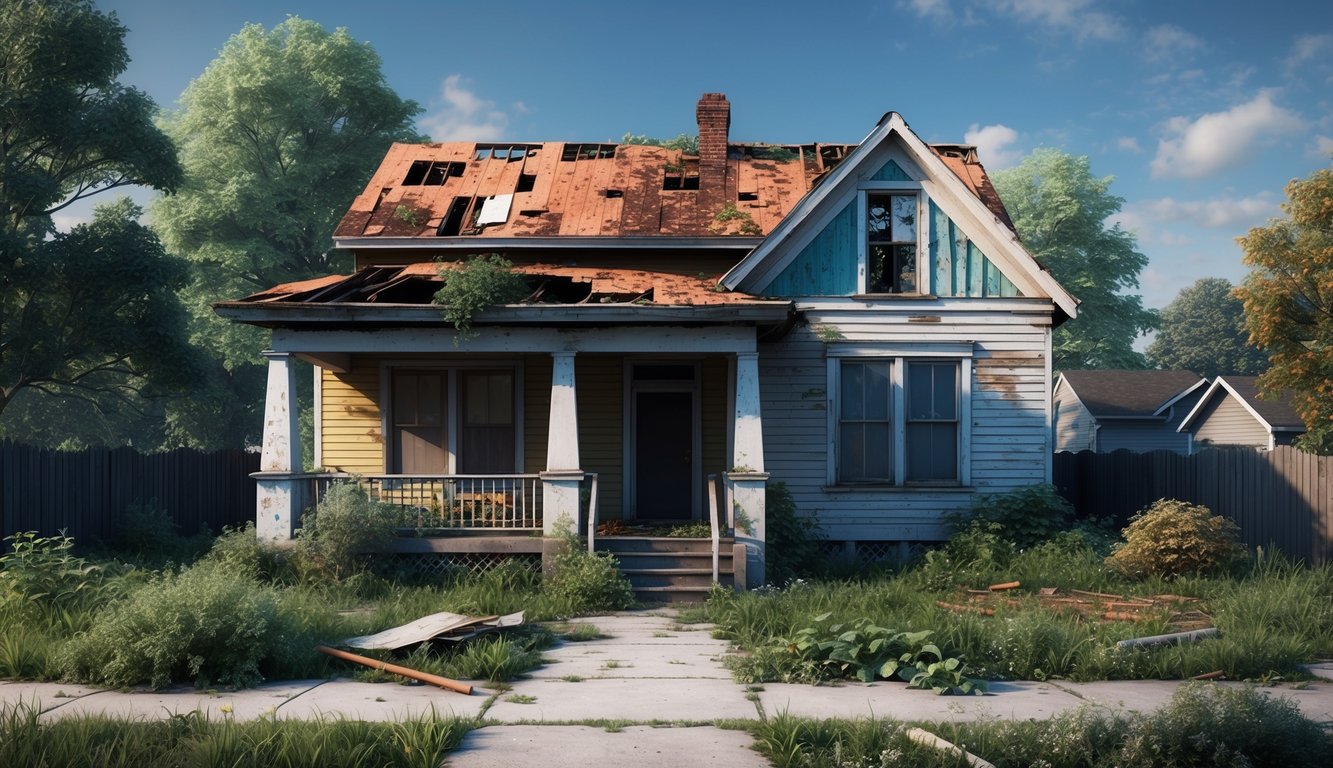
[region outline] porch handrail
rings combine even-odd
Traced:
[[[717,486],[718,474],[708,474],[706,480],[708,491],[708,502],[711,532],[712,582],[717,585],[720,575],[720,537],[717,492]]]
[[[584,478],[590,481],[589,500],[587,515],[587,550],[590,554],[594,552],[594,541],[598,515],[597,511],[598,473],[585,473]]]
[[[311,501],[319,501],[328,482],[346,479],[360,484],[375,499],[406,508],[416,508],[419,514],[416,527],[420,529],[455,528],[473,530],[540,530],[542,526],[540,475],[535,473],[505,473],[483,474],[439,473],[371,474],[328,472],[307,475],[313,484]],[[431,526],[420,515],[434,509],[443,525]],[[446,523],[444,516],[452,514],[455,520]]]

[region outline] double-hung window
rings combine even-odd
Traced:
[[[834,394],[829,403],[830,446],[829,481],[834,486],[968,485],[969,481],[967,422],[971,360],[967,357],[926,357],[875,355],[850,349],[830,351],[829,365],[830,391]]]
[[[390,440],[387,471],[394,474],[506,474],[518,471],[520,450],[519,403],[516,388],[517,370],[512,367],[455,367],[428,369],[393,368],[387,372],[392,395],[387,415]]]
[[[917,234],[918,196],[914,191],[867,191],[865,195],[866,266],[867,270],[866,293],[917,293],[918,238]]]

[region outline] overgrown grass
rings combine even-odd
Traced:
[[[310,721],[263,719],[245,722],[209,719],[197,712],[157,722],[120,720],[104,717],[73,717],[41,722],[36,708],[21,706],[0,709],[0,765],[104,768],[110,766],[185,766],[243,768],[296,768],[302,766],[396,766],[436,768],[476,725],[475,721],[431,716],[390,723],[375,723],[337,718]]]
[[[932,639],[946,654],[959,655],[980,675],[994,679],[1179,679],[1220,670],[1232,679],[1303,678],[1299,663],[1333,655],[1333,567],[1311,569],[1269,556],[1252,564],[1246,572],[1230,577],[1189,577],[1171,581],[1132,581],[1109,572],[1092,549],[1046,544],[990,564],[984,558],[958,563],[945,572],[928,562],[917,568],[873,579],[794,583],[786,589],[737,594],[720,590],[687,617],[712,622],[743,651],[732,661],[737,678],[743,681],[788,680],[812,682],[817,679],[784,642],[828,612],[833,622],[849,623],[862,619],[899,631],[932,631]],[[1191,645],[1132,651],[1118,651],[1116,641],[1168,631],[1163,611],[1136,621],[1105,621],[1054,611],[1034,596],[1041,586],[1145,596],[1172,594],[1201,598],[1191,606],[1211,615],[1222,638]],[[956,586],[973,587],[1017,579],[1024,585],[987,616],[941,608],[936,602],[960,602]]]
[[[1228,688],[1195,684],[1181,687],[1170,702],[1155,712],[1114,717],[1086,708],[1044,720],[995,719],[972,723],[924,725],[925,729],[1002,768],[1013,766],[1041,766],[1045,768],[1083,768],[1112,765],[1127,768],[1217,767],[1296,768],[1325,766],[1333,738],[1322,726],[1302,716],[1293,703],[1251,688]],[[754,735],[759,749],[780,768],[894,768],[898,766],[964,768],[966,761],[909,741],[904,723],[883,719],[839,720],[811,720],[782,714],[759,721],[740,724]]]

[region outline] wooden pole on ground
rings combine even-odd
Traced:
[[[371,668],[391,673],[467,695],[471,695],[474,688],[470,685],[440,676],[423,672],[402,666],[320,645],[316,646],[316,650],[327,655],[343,660],[364,665]]]

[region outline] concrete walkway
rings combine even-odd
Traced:
[[[330,716],[382,721],[431,715],[479,718],[485,727],[471,732],[446,764],[460,768],[611,765],[676,766],[688,763],[692,768],[765,766],[769,763],[752,750],[748,734],[712,727],[715,721],[753,719],[785,712],[803,717],[840,718],[879,717],[920,721],[961,721],[985,718],[1043,718],[1089,705],[1110,713],[1153,710],[1168,701],[1179,681],[995,683],[986,697],[941,697],[888,682],[818,687],[780,684],[749,686],[734,683],[722,662],[729,644],[711,637],[707,626],[678,624],[668,611],[626,613],[580,620],[598,627],[608,638],[560,645],[544,653],[551,662],[503,693],[479,688],[471,697],[427,687],[335,680],[285,681],[243,691],[210,693],[187,689],[158,692],[119,692],[71,685],[39,683],[0,683],[0,705],[27,704],[41,708],[43,720],[92,714],[151,719],[200,710],[210,717],[302,719]],[[1322,682],[1266,689],[1295,702],[1305,716],[1322,723],[1333,723],[1333,682]],[[1333,680],[1333,663],[1311,668],[1316,675]]]

